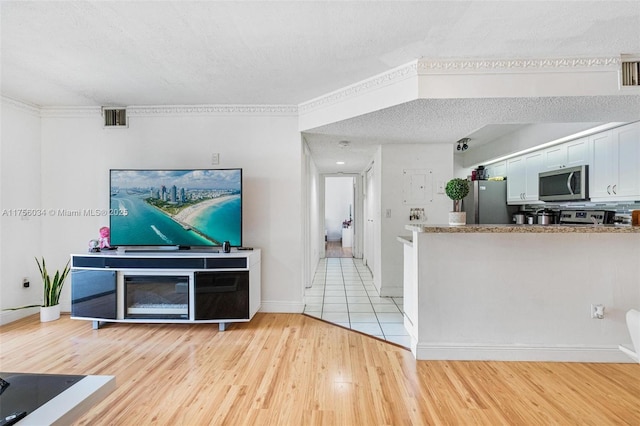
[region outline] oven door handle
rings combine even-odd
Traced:
[[[568,177],[567,182],[567,187],[571,195],[574,195],[574,192],[572,182],[575,172],[571,172]]]

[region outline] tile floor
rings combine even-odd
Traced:
[[[364,265],[361,259],[347,258],[328,258],[321,259],[313,280],[312,287],[305,289],[305,308],[304,313],[327,321],[407,347],[411,344],[403,324],[403,298],[395,298],[379,297],[373,283],[373,279],[368,267]]]

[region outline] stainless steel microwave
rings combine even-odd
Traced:
[[[588,165],[566,168],[545,172],[539,173],[539,200],[544,201],[577,201],[589,199],[588,188]]]

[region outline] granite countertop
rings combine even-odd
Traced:
[[[502,224],[470,225],[455,226],[444,224],[440,225],[436,224],[420,224],[417,223],[405,225],[405,229],[416,232],[433,233],[636,233],[640,234],[640,226],[597,225],[528,225]]]

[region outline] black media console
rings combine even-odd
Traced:
[[[211,251],[190,251],[106,252],[71,255],[71,294],[71,319],[91,320],[95,329],[99,328],[101,322],[190,323],[218,323],[221,331],[225,330],[228,323],[250,321],[260,307],[260,250],[223,253]]]

